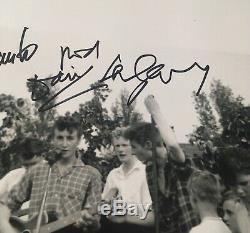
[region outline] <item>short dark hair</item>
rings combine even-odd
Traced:
[[[130,141],[134,141],[141,145],[142,146],[144,146],[146,141],[151,141],[151,142],[156,144],[156,146],[160,144],[161,144],[162,141],[161,136],[159,131],[153,124],[145,122],[140,122],[132,125],[124,132],[124,137],[130,140]]]
[[[28,138],[24,138],[20,143],[19,148],[19,152],[21,156],[24,160],[28,160],[31,159],[36,156],[41,156],[45,149],[45,147],[44,143],[40,140],[36,138],[26,137]]]
[[[193,173],[189,179],[188,184],[188,189],[190,193],[194,198],[199,200],[203,202],[207,202],[216,205],[220,202],[221,198],[221,189],[219,181],[217,177],[211,173],[207,171],[197,171]]]
[[[80,138],[82,134],[82,130],[81,126],[80,121],[75,118],[71,116],[61,116],[57,118],[52,129],[52,137],[53,139],[55,129],[62,131],[66,130],[71,133],[74,131],[72,130],[77,130],[77,136]]]

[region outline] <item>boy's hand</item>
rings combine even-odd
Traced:
[[[97,228],[99,227],[99,223],[95,217],[89,213],[88,209],[86,209],[81,212],[81,218],[78,219],[74,225],[74,226],[78,228],[82,228],[84,230],[82,231],[87,231],[89,227],[94,228],[92,227]]]
[[[160,108],[153,95],[149,95],[148,98],[147,96],[144,102],[148,111],[152,116],[160,113]]]

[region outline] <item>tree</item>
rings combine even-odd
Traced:
[[[211,85],[209,97],[204,93],[202,93],[198,96],[193,95],[195,102],[195,108],[197,113],[198,113],[200,125],[195,128],[192,134],[189,135],[189,140],[190,142],[198,145],[203,151],[202,159],[205,167],[213,171],[218,171],[219,161],[221,160],[220,156],[220,152],[223,148],[231,146],[238,147],[250,147],[250,107],[243,104],[243,98],[240,96],[235,97],[230,87],[225,86],[218,80],[214,80]],[[212,109],[212,104],[218,115],[218,122],[214,115]]]
[[[35,137],[40,139],[44,143],[48,143],[47,139],[51,131],[52,126],[56,115],[56,109],[51,109],[45,112],[39,112],[38,109],[40,106],[48,100],[49,96],[45,96],[38,101],[34,104],[29,100],[22,98],[17,98],[11,95],[0,94],[0,112],[5,112],[6,115],[0,128],[0,157],[1,167],[0,176],[4,175],[8,171],[19,166],[20,166],[19,151],[19,145],[23,138],[28,137]],[[28,82],[27,87],[28,91],[32,93],[35,98],[40,95],[42,95],[44,90],[41,85],[37,84],[34,86],[32,82]],[[55,91],[51,90],[50,92],[50,96],[54,95]],[[54,104],[56,100],[55,101],[50,104]]]
[[[223,142],[221,146],[230,145],[239,145],[246,144],[250,145],[249,130],[249,120],[250,120],[248,111],[248,107],[244,106],[243,102],[243,98],[240,96],[235,97],[232,91],[232,89],[223,85],[220,80],[216,80],[212,83],[211,88],[210,97],[219,116],[219,122],[222,128],[221,138]]]
[[[193,93],[194,102],[195,106],[195,109],[199,117],[200,126],[197,126],[193,132],[189,135],[190,139],[190,141],[192,144],[196,143],[201,149],[205,149],[208,143],[208,142],[212,142],[218,138],[219,134],[219,128],[217,124],[216,119],[213,113],[211,105],[207,96],[204,92],[199,94],[198,97],[194,91]]]
[[[34,112],[34,116],[38,118],[36,130],[37,130],[37,135],[44,140],[48,137],[50,132],[51,132],[51,128],[53,125],[53,123],[57,114],[56,109],[52,108],[46,111],[43,111],[39,112],[38,109],[44,104],[53,96],[55,95],[58,90],[55,86],[54,89],[50,89],[49,93],[47,93],[44,84],[37,82],[28,81],[27,84],[28,92],[30,92],[32,97],[36,99],[35,104]],[[56,98],[53,99],[53,100],[49,102],[48,106],[53,106],[56,102]],[[44,81],[44,82],[48,87],[49,85],[49,81]],[[46,95],[43,94],[46,92]],[[43,98],[39,97],[43,96]]]
[[[129,106],[127,106],[127,104],[129,97],[130,94],[129,94],[128,90],[124,89],[121,92],[119,100],[117,98],[115,103],[112,107],[111,110],[113,114],[113,118],[117,126],[127,126],[136,122],[142,121],[142,114],[136,111],[135,107],[136,105],[136,101],[135,101]]]
[[[21,98],[16,99],[13,95],[0,94],[0,112],[5,112],[6,115],[0,128],[0,150],[1,172],[1,176],[9,170],[19,165],[18,147],[19,143],[24,137],[29,136],[36,136],[36,120],[32,116],[33,109],[31,104],[28,100]]]

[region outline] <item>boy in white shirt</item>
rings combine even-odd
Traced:
[[[199,215],[201,219],[201,223],[197,226],[193,227],[190,232],[191,233],[229,233],[231,232],[226,225],[218,215],[217,211],[217,207],[221,197],[220,194],[221,188],[218,179],[212,174],[208,172],[204,171],[197,171],[191,176],[188,183],[188,187],[190,194],[191,203],[194,209]]]
[[[117,198],[122,200],[126,205],[133,204],[138,205],[138,216],[132,216],[128,214],[121,216],[109,216],[108,218],[111,224],[112,223],[117,226],[111,228],[113,229],[108,232],[114,231],[135,232],[139,230],[143,232],[142,228],[145,226],[145,233],[146,231],[150,232],[150,228],[146,229],[148,226],[153,226],[153,221],[152,212],[148,213],[149,209],[151,206],[152,202],[147,183],[146,176],[145,165],[137,159],[135,155],[132,152],[132,148],[129,140],[124,138],[123,135],[125,128],[117,128],[112,134],[112,143],[114,147],[115,152],[121,162],[121,166],[112,170],[109,174],[102,195],[102,199],[109,202],[110,201]],[[143,207],[143,212],[141,211]],[[148,214],[144,216],[143,214]],[[115,228],[117,230],[112,230]]]

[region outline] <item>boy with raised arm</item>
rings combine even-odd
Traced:
[[[152,95],[146,98],[145,103],[148,110],[155,122],[156,126],[150,123],[138,123],[128,129],[124,135],[130,142],[137,157],[147,165],[146,169],[147,179],[153,203],[156,203],[154,185],[156,178],[158,182],[158,199],[159,213],[155,213],[159,218],[160,232],[173,233],[188,233],[191,228],[199,223],[199,217],[195,214],[191,205],[187,188],[187,182],[194,170],[189,160],[185,159],[185,155],[175,137],[174,133],[162,115],[159,106]],[[155,149],[156,154],[157,166],[157,177],[153,176],[153,150]]]
[[[90,232],[99,229],[99,217],[94,213],[97,213],[97,207],[101,200],[101,191],[102,187],[101,180],[101,176],[96,169],[83,163],[78,156],[77,149],[81,136],[80,124],[72,117],[59,117],[54,124],[52,139],[53,146],[55,147],[54,157],[57,157],[51,167],[51,174],[48,186],[47,198],[45,204],[45,210],[53,221],[62,219],[77,213],[82,217],[76,219],[76,223],[72,226],[68,226],[55,232],[62,233],[81,232],[85,231]],[[39,212],[47,180],[50,164],[42,162],[35,166],[24,176],[19,185],[12,190],[6,203],[0,203],[1,208],[0,232],[9,233],[11,230],[8,224],[8,212],[7,207],[12,211],[17,210],[24,201],[30,200],[29,215],[31,217]]]

